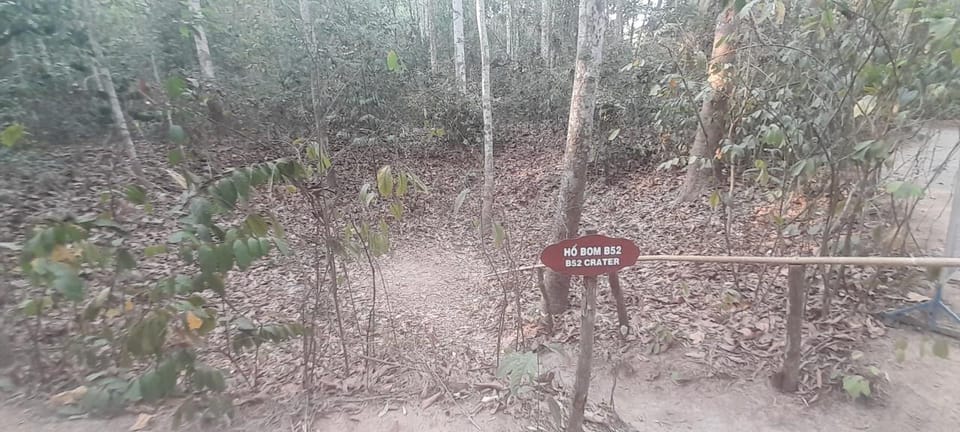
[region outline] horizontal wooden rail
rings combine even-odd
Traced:
[[[686,255],[647,255],[638,257],[637,262],[652,262],[656,261],[667,262],[718,263],[755,264],[790,265],[845,265],[891,267],[906,267],[910,266],[931,267],[960,267],[960,258],[936,257],[845,257],[835,256],[813,257],[783,257],[761,256],[708,256]],[[527,271],[546,267],[542,264],[538,264],[489,274],[483,277],[490,278],[516,272]]]

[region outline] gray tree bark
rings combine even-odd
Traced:
[[[715,154],[724,133],[728,108],[728,101],[732,88],[728,67],[736,61],[735,40],[737,28],[736,13],[733,7],[727,7],[719,13],[715,30],[712,56],[708,64],[708,82],[711,88],[710,94],[703,100],[699,113],[699,119],[696,136],[691,148],[684,182],[677,201],[693,201],[699,196],[711,179],[714,172]]]
[[[493,205],[495,184],[495,175],[493,151],[493,126],[490,75],[490,55],[485,13],[485,0],[476,0],[477,22],[481,53],[481,78],[482,100],[482,112],[484,125],[483,138],[484,164],[483,168],[484,176],[482,195],[481,222],[481,231],[489,232],[492,222]]]
[[[540,56],[548,67],[552,67],[551,42],[552,42],[553,0],[541,0],[541,29]]]
[[[203,16],[200,0],[190,0],[188,4],[189,10],[193,16],[194,26],[194,32],[193,33],[201,75],[204,79],[213,82],[215,79],[214,67],[205,30],[202,24]]]
[[[458,81],[460,93],[464,96],[467,91],[466,84],[467,84],[465,64],[464,33],[463,0],[452,0],[453,16],[453,25],[455,56],[455,73]]]
[[[429,52],[431,74],[439,74],[439,65],[437,47],[436,15],[435,4],[435,0],[426,0],[426,11],[425,13],[428,36]]]
[[[581,219],[586,179],[586,171],[589,145],[592,139],[594,114],[599,84],[606,16],[606,0],[580,0],[575,75],[569,113],[565,152],[563,157],[561,184],[554,223],[554,242],[577,237]],[[547,301],[548,313],[562,313],[569,305],[570,277],[547,270],[545,280],[549,297]]]
[[[111,114],[115,129],[120,138],[124,150],[127,156],[127,166],[130,172],[142,186],[150,185],[145,177],[139,160],[138,153],[132,139],[110,72],[106,64],[104,54],[95,34],[92,29],[93,25],[89,25],[88,30],[89,41],[94,55],[92,63],[93,67],[93,73],[101,77],[98,85],[102,85],[107,95],[111,110]]]

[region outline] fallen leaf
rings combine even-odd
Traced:
[[[156,416],[154,415],[141,413],[138,416],[134,424],[128,429],[132,432],[141,431],[147,429],[151,420]]]
[[[443,395],[443,391],[438,391],[437,393],[422,401],[421,405],[421,409],[425,409],[429,407],[437,401]]]
[[[922,302],[930,300],[930,298],[924,295],[917,293],[913,292],[909,292],[906,297],[907,297],[907,301],[914,302]]]
[[[55,395],[50,398],[50,403],[57,405],[70,405],[78,401],[85,396],[88,390],[86,386],[80,386],[72,390],[62,392]]]

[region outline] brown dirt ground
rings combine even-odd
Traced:
[[[951,341],[951,356],[946,360],[929,355],[929,337],[910,329],[887,329],[884,336],[865,342],[861,363],[876,366],[890,378],[880,386],[883,396],[868,404],[852,402],[836,391],[807,407],[798,397],[781,395],[767,384],[768,368],[731,374],[695,354],[698,345],[685,340],[664,354],[647,354],[640,339],[622,345],[609,336],[616,319],[608,307],[598,314],[601,331],[590,394],[592,418],[608,416],[614,366],[629,373],[619,373],[613,399],[618,416],[636,430],[688,431],[956,431],[960,422],[960,345]],[[491,266],[452,236],[425,240],[401,248],[382,263],[387,295],[386,318],[398,332],[399,346],[430,345],[427,351],[445,359],[449,377],[476,382],[480,377],[468,370],[470,364],[488,362],[495,354],[496,291],[482,278]],[[314,418],[313,431],[519,431],[543,425],[550,412],[543,404],[512,405],[492,415],[497,403],[480,401],[477,394],[452,391],[461,395],[454,402],[447,397],[422,410],[420,398],[407,396],[388,400],[372,399],[349,404],[333,403]],[[117,432],[129,430],[136,417],[127,415],[107,420],[58,418],[47,404],[34,401],[0,403],[0,430],[7,432]],[[538,190],[542,173],[530,166],[555,164],[555,160],[525,161],[502,169],[518,180],[509,182],[503,194],[514,198],[503,205],[518,212],[530,206],[548,209],[552,189]],[[267,405],[241,410],[240,420],[231,430],[250,431],[268,428],[293,430],[302,415],[285,406]],[[541,372],[554,371],[556,387],[572,388],[577,338],[567,335],[559,341],[565,354],[550,352],[541,355]],[[628,231],[644,241],[657,254],[667,248],[692,249],[717,245],[665,245],[642,223]],[[635,292],[633,311],[650,311],[639,303],[659,294],[649,290],[663,288],[635,283],[627,288]],[[604,223],[604,213],[616,214],[617,202],[598,204],[586,223]],[[645,179],[647,183],[623,188],[624,199],[637,199],[645,188],[655,188],[657,180]],[[908,343],[906,359],[897,362],[894,346],[901,339]],[[151,430],[168,430],[168,420],[161,414],[151,426]],[[673,278],[682,279],[689,271],[670,267]],[[949,299],[960,299],[960,288],[950,287]],[[452,185],[442,194],[455,197],[458,186]],[[651,269],[637,269],[632,276],[645,277]],[[576,323],[576,313],[570,313],[562,323]],[[923,224],[945,223],[944,218],[932,218]],[[527,214],[527,218],[538,219],[550,213]],[[517,238],[514,243],[535,243],[531,239]],[[602,423],[590,425],[595,430],[607,430]],[[524,265],[532,254],[520,252]],[[460,224],[465,233],[469,224]]]

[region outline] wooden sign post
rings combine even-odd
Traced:
[[[618,303],[617,309],[621,327],[626,325],[626,312],[616,272],[635,263],[641,252],[631,240],[592,234],[582,237],[562,241],[546,247],[540,256],[543,264],[558,273],[574,276],[579,275],[584,277],[584,293],[582,307],[580,346],[577,366],[572,409],[566,430],[568,432],[582,432],[582,428],[590,381],[596,313],[597,275],[609,274],[611,289]]]

